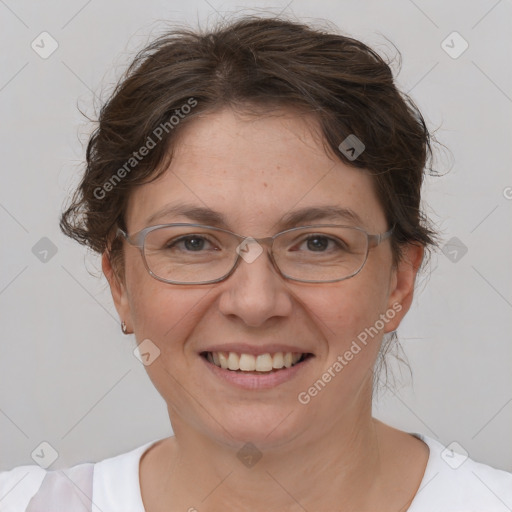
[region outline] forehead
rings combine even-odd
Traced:
[[[229,223],[225,227],[240,232],[251,228],[253,236],[266,236],[269,230],[276,227],[281,219],[297,210],[325,205],[338,207],[357,214],[345,222],[340,223],[357,224],[371,231],[386,227],[383,213],[370,175],[363,170],[351,167],[327,154],[319,136],[319,129],[315,119],[289,110],[283,110],[260,116],[240,115],[229,108],[198,118],[183,126],[173,152],[173,158],[169,166],[157,180],[143,185],[134,190],[129,198],[127,220],[129,231],[134,232],[149,225],[164,222],[188,222],[171,206],[182,203],[217,212]],[[165,210],[169,211],[165,216],[157,215]]]

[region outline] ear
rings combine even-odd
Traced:
[[[119,277],[112,265],[108,251],[105,251],[102,256],[102,269],[108,281],[115,306],[120,317],[126,324],[128,332],[133,332],[131,313],[126,286]]]
[[[390,284],[390,294],[388,300],[388,310],[394,310],[396,314],[386,325],[384,332],[391,332],[397,329],[400,323],[409,309],[412,303],[414,292],[415,279],[422,262],[424,255],[424,246],[420,244],[408,244],[402,247],[402,257],[396,268],[393,271]]]

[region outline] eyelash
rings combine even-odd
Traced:
[[[312,233],[303,237],[299,242],[300,244],[306,243],[311,240],[317,238],[325,239],[332,243],[336,246],[341,249],[345,249],[345,244],[341,240],[330,237],[323,234],[316,234]],[[192,239],[198,239],[212,243],[208,238],[202,235],[187,235],[171,241],[165,244],[165,249],[170,249],[174,247],[178,244],[185,241]],[[189,251],[192,252],[201,252],[199,251]]]

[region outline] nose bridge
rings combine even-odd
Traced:
[[[237,239],[238,246],[242,245],[245,242],[256,242],[262,246],[265,246],[270,252],[272,245],[275,236],[271,236],[259,238],[248,235],[241,235],[233,233]]]
[[[285,316],[290,313],[291,301],[282,288],[283,284],[279,282],[282,277],[271,256],[271,249],[272,237],[259,238],[245,237],[237,249],[238,257],[234,270],[227,280],[219,305],[220,310],[224,315],[233,314],[243,319],[246,324],[254,326],[261,325],[272,316]],[[260,253],[253,258],[254,254],[249,251],[244,252],[240,247],[247,244]]]
[[[280,270],[277,266],[272,251],[273,242],[276,236],[272,236],[257,238],[250,236],[245,236],[244,237],[238,236],[243,239],[237,247],[238,259],[235,270],[235,272],[243,261],[248,264],[253,264],[258,259],[262,259],[262,257],[266,256],[265,261],[269,261],[272,267],[278,275],[281,275]]]

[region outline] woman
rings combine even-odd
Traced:
[[[284,20],[247,17],[205,34],[180,31],[161,37],[140,53],[102,110],[99,125],[88,144],[86,173],[71,206],[62,214],[61,226],[66,234],[102,254],[102,268],[108,280],[124,334],[134,334],[148,375],[166,402],[175,436],[154,441],[112,459],[75,466],[66,472],[47,471],[35,466],[23,466],[1,474],[3,504],[11,510],[118,510],[138,512],[243,510],[258,511],[334,511],[357,510],[400,511],[510,510],[512,506],[512,474],[469,460],[449,465],[442,445],[427,436],[402,432],[372,418],[372,391],[378,362],[412,303],[416,275],[436,237],[420,210],[420,189],[430,149],[430,136],[420,113],[409,99],[396,90],[388,64],[360,41]]]

